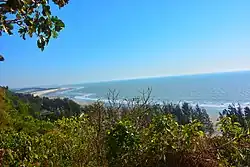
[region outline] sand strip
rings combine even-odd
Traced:
[[[56,89],[52,89],[39,91],[32,92],[31,94],[35,96],[41,96],[45,95],[49,93],[53,93],[59,91],[64,91],[69,89],[71,88],[54,88]]]

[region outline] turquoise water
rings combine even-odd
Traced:
[[[65,85],[65,87],[71,87],[72,89],[67,91],[50,94],[50,96],[55,96],[68,97],[80,101],[94,101],[100,99],[104,101],[107,100],[107,93],[111,90],[116,90],[119,94],[119,99],[128,98],[132,98],[140,95],[141,91],[151,88],[152,92],[151,96],[155,101],[160,102],[164,101],[173,102],[185,101],[194,105],[198,104],[205,108],[211,112],[218,112],[232,103],[239,103],[246,107],[250,102],[250,72],[235,72],[233,73],[207,74],[199,75],[180,76],[170,77],[155,78],[115,81],[98,83],[94,83],[71,85]]]

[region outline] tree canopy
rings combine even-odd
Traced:
[[[16,29],[21,38],[25,40],[27,35],[30,37],[37,37],[37,46],[43,51],[45,47],[49,42],[51,38],[57,38],[58,34],[65,26],[62,20],[57,17],[52,15],[51,8],[52,4],[50,0],[0,0],[0,37],[5,33],[9,35],[13,35],[16,31],[14,30]],[[69,0],[52,0],[53,4],[61,8],[68,4]]]
[[[242,120],[236,119],[242,109],[233,106],[222,112],[226,116],[221,117],[217,125],[219,135],[206,133],[207,115],[199,106],[193,107],[186,103],[180,104],[167,104],[163,106],[152,104],[147,100],[141,101],[143,98],[126,109],[118,107],[112,103],[106,104],[99,102],[86,106],[79,110],[79,105],[68,99],[54,99],[35,97],[31,95],[18,94],[11,92],[6,88],[0,88],[0,166],[70,166],[77,167],[79,166],[90,167],[100,166],[105,167],[147,167],[151,166],[164,167],[181,167],[179,166],[192,167],[196,166],[203,167],[224,167],[228,166],[241,167],[250,166],[250,129],[244,129]],[[48,115],[43,111],[46,110],[55,114],[60,113],[64,117],[52,117],[53,115]],[[248,119],[249,109],[245,109],[244,118]]]

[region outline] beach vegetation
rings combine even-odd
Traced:
[[[205,125],[211,123],[208,116],[205,111],[198,106],[192,107],[186,103],[182,104],[171,104],[161,105],[151,104],[150,100],[143,101],[137,99],[128,109],[116,104],[110,105],[99,102],[94,103],[81,108],[80,113],[76,113],[72,115],[67,113],[71,111],[66,104],[65,100],[55,102],[54,99],[46,99],[47,110],[54,109],[56,105],[60,106],[68,112],[62,112],[62,117],[58,117],[54,119],[39,116],[41,104],[41,98],[25,95],[15,94],[6,89],[1,88],[0,109],[1,118],[0,139],[0,165],[5,166],[97,166],[109,167],[122,166],[126,167],[135,166],[160,166],[164,167],[199,166],[211,167],[220,166],[250,166],[250,129],[245,127],[245,123],[236,119],[229,113],[219,118],[217,125],[214,129],[218,134],[214,133],[210,129],[212,125]],[[33,103],[38,103],[37,107]],[[249,118],[244,116],[246,120]]]

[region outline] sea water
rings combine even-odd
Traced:
[[[193,105],[198,104],[202,107],[206,108],[210,113],[217,113],[225,108],[230,104],[234,103],[236,104],[240,103],[242,106],[246,106],[250,105],[250,71],[246,72],[235,72],[227,73],[207,74],[197,75],[177,76],[153,78],[127,80],[93,83],[80,84],[74,85],[65,85],[65,87],[71,87],[72,89],[66,91],[49,94],[51,96],[67,97],[79,101],[97,101],[95,100],[107,101],[108,93],[115,90],[116,93],[119,93],[118,100],[126,98],[131,99],[131,98],[141,96],[141,93],[149,88],[152,89],[151,98],[158,102],[171,102],[175,103],[182,102],[187,102]]]

